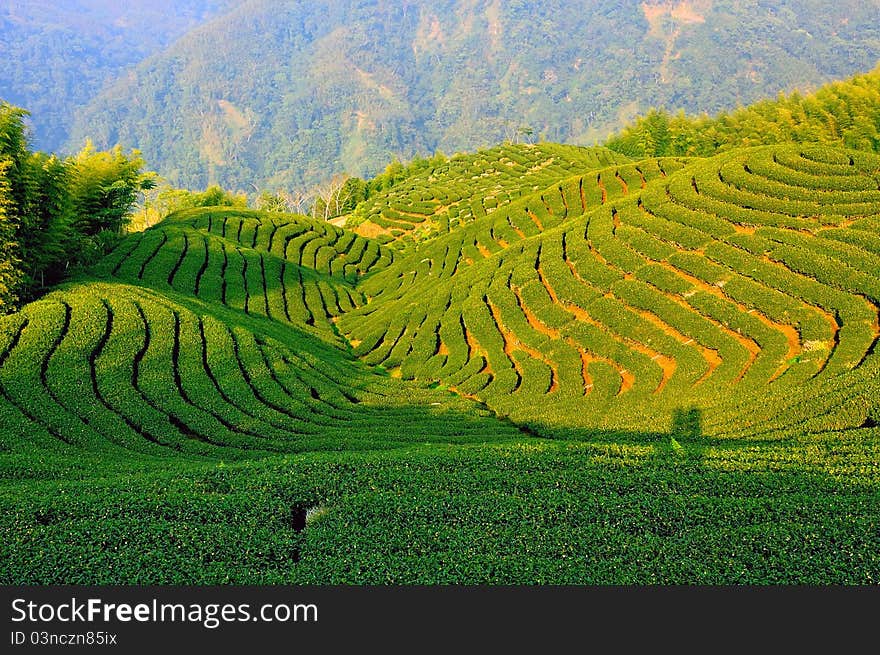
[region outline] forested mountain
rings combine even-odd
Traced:
[[[103,86],[130,67],[162,49],[211,15],[234,4],[232,0],[162,0],[115,2],[111,0],[4,0],[0,6],[0,98],[18,106],[27,107],[33,114],[33,143],[40,150],[56,150],[66,144],[70,126],[78,109],[88,103]],[[82,147],[81,141],[71,151]]]
[[[876,20],[878,1],[848,0],[832,4],[810,0],[787,1],[695,0],[625,3],[596,0],[529,2],[453,0],[384,3],[343,0],[321,2],[249,0],[223,16],[195,30],[112,85],[77,117],[72,147],[93,136],[100,148],[117,142],[141,148],[147,159],[176,184],[200,188],[214,181],[233,188],[288,188],[314,184],[341,170],[359,176],[378,172],[394,155],[404,160],[420,152],[471,150],[517,136],[517,128],[528,126],[534,139],[592,144],[652,106],[714,113],[798,87],[804,89],[873,68],[880,57],[880,27]]]

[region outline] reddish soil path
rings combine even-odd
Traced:
[[[368,238],[375,238],[382,235],[391,234],[390,230],[375,223],[369,220],[367,220],[355,227],[353,231],[360,236]]]
[[[516,336],[503,322],[500,311],[487,297],[486,301],[496,325],[504,340],[504,350],[505,354],[511,362],[521,379],[525,378],[524,372],[512,354],[517,350],[524,352],[534,359],[547,365],[551,372],[551,380],[547,393],[551,393],[559,389],[557,364],[547,358],[539,351],[521,342]]]
[[[602,193],[601,204],[606,204],[607,200],[607,191],[601,178],[601,174],[597,174],[597,178],[596,179],[598,188],[600,189]]]
[[[527,237],[523,231],[517,226],[512,223],[513,222],[508,219],[508,223],[516,234],[522,239],[525,240]]]
[[[601,330],[613,339],[646,356],[659,365],[662,371],[662,379],[653,393],[661,392],[675,371],[677,365],[674,359],[628,337],[611,333],[605,325],[591,316],[582,308],[572,303],[560,301],[556,293],[543,273],[542,268],[539,264],[537,271],[539,279],[553,301],[575,317],[579,321],[589,324]]]
[[[588,370],[591,359],[590,355],[582,348],[576,345],[573,340],[569,339],[569,344],[579,352],[582,363],[582,376],[584,387],[584,393],[585,395],[591,391],[593,387],[593,382]]]
[[[619,170],[615,170],[615,177],[620,184],[622,188],[622,192],[624,196],[628,195],[628,186],[626,182],[622,177],[619,172]]]
[[[777,323],[755,309],[751,309],[726,295],[720,287],[708,283],[664,261],[657,263],[687,281],[700,290],[722,299],[732,304],[743,313],[753,315],[768,327],[783,334],[786,338],[788,345],[788,352],[785,359],[778,370],[771,376],[770,381],[779,376],[788,366],[787,362],[802,352],[799,332],[791,325]],[[745,373],[745,369],[736,380],[739,381]]]
[[[482,357],[485,363],[483,369],[481,369],[480,373],[487,373],[494,376],[487,354],[487,353],[467,327],[463,325],[465,340],[468,346],[468,361],[478,356]]]
[[[558,188],[564,209],[565,216],[569,216],[569,206],[565,194],[561,185]]]
[[[670,325],[666,323],[659,317],[655,314],[649,311],[625,305],[631,310],[638,314],[644,319],[649,322],[667,335],[673,338],[684,346],[692,346],[697,348],[706,362],[708,367],[707,372],[694,384],[699,384],[710,377],[722,362],[722,360],[717,351],[707,347],[697,342],[692,338],[688,337]]]
[[[837,321],[834,315],[821,306],[809,303],[801,299],[796,299],[803,305],[810,310],[822,315],[829,325],[832,335],[832,341],[836,341],[839,328]],[[798,274],[790,269],[781,262],[771,259],[765,255],[762,259],[763,263],[781,268],[783,271]],[[814,280],[814,277],[809,279]]]
[[[635,380],[634,375],[625,369],[617,362],[609,358],[597,355],[584,349],[583,346],[570,337],[566,337],[566,342],[580,353],[582,364],[582,376],[584,384],[584,396],[592,391],[594,384],[588,370],[590,364],[596,362],[603,362],[615,369],[621,379],[621,383],[615,396],[619,396],[631,390],[634,385]]]
[[[534,212],[527,208],[526,207],[526,212],[529,217],[536,226],[538,227],[539,231],[543,231],[544,229],[543,225],[539,218]]]
[[[739,342],[742,347],[749,353],[748,361],[736,379],[738,382],[754,362],[761,349],[756,342],[730,329],[711,317],[705,316],[690,305],[677,297],[669,294],[663,290],[651,285],[653,289],[689,312],[696,313]],[[700,345],[701,352],[710,366],[710,374],[719,366],[722,361],[716,350]],[[573,275],[579,282],[590,288],[594,288],[592,284],[584,280],[577,270],[574,264],[568,257],[566,251],[565,262]],[[589,244],[591,252],[601,263],[607,267],[620,271],[606,260]],[[648,259],[650,263],[655,263],[677,274],[682,272],[667,263]],[[708,378],[708,374],[696,382],[701,382]],[[624,273],[624,279],[634,277],[628,274]],[[634,307],[629,308],[638,311]]]
[[[543,323],[525,303],[518,287],[513,284],[510,288],[516,298],[519,307],[523,312],[530,326],[538,332],[546,336],[551,339],[561,339],[561,335],[559,331]]]

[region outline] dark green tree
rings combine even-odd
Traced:
[[[17,295],[17,290],[21,276],[15,236],[17,225],[14,214],[14,204],[12,200],[11,186],[9,182],[9,171],[12,162],[8,159],[0,159],[0,314],[7,313],[14,305]]]
[[[90,144],[74,158],[65,159],[29,149],[28,132],[24,119],[29,112],[0,100],[0,314],[14,309],[15,302],[32,298],[42,289],[61,280],[70,267],[91,264],[114,244],[127,224],[139,195],[154,186],[155,173],[143,172],[144,163],[137,150],[125,155],[119,146],[108,152],[97,152]]]
[[[26,204],[27,186],[23,171],[24,163],[28,157],[28,145],[27,132],[24,120],[28,114],[27,110],[11,105],[4,101],[0,101],[0,159],[7,160],[11,163],[6,172],[10,187],[9,191],[13,205],[12,213],[16,214]]]
[[[63,275],[70,261],[77,258],[71,247],[77,242],[73,228],[74,206],[69,187],[71,166],[56,156],[38,152],[30,155],[24,163],[23,169],[28,191],[18,227],[17,240],[22,259],[23,285],[31,289],[42,288],[59,280]]]
[[[21,218],[21,209],[25,203],[28,188],[23,173],[24,163],[27,157],[27,142],[24,118],[28,114],[25,110],[0,101],[0,314],[11,310],[17,298],[22,276],[20,253],[17,237]]]

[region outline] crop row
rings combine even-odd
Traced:
[[[125,248],[123,257],[105,264],[104,269],[120,280],[149,286],[160,290],[170,287],[179,292],[192,295],[208,302],[217,302],[245,313],[330,332],[330,320],[362,304],[363,298],[348,281],[283,258],[270,251],[241,246],[219,236],[182,225],[171,224],[166,227],[150,230],[139,237],[133,249]]]
[[[875,255],[855,247],[829,244],[826,240],[788,229],[764,228],[745,233],[712,225],[725,219],[717,215],[698,224],[687,215],[687,224],[681,223],[684,216],[676,204],[665,203],[655,206],[652,213],[647,204],[641,204],[642,214],[630,210],[624,216],[633,223],[660,236],[676,247],[699,251],[699,255],[689,258],[702,279],[717,286],[724,285],[725,293],[780,320],[784,320],[797,327],[802,342],[809,344],[815,357],[816,353],[843,345],[839,358],[844,369],[858,362],[876,335],[878,283],[872,272],[878,269]],[[807,313],[781,298],[781,295],[792,296],[802,303]],[[851,231],[839,228],[825,231],[825,235]],[[714,268],[702,258],[714,261]],[[778,292],[760,290],[756,285]]]
[[[336,349],[323,346],[324,356],[299,354],[322,351],[317,344],[301,344],[302,351],[295,352],[281,342],[220,321],[209,315],[198,315],[147,290],[119,284],[95,283],[53,294],[3,322],[0,337],[0,417],[4,424],[32,425],[32,429],[4,431],[3,446],[10,451],[28,444],[62,451],[70,448],[110,452],[131,451],[162,456],[174,452],[189,457],[253,458],[272,453],[346,447],[383,441],[389,433],[387,422],[400,428],[386,439],[390,442],[446,433],[444,414],[464,402],[441,392],[415,388],[372,374],[344,358]],[[480,428],[455,426],[455,438],[466,438]],[[407,425],[415,411],[421,413],[418,426]]]
[[[684,166],[684,161],[677,159],[659,159],[603,169],[590,174],[571,177],[520,199],[485,217],[452,231],[448,235],[428,241],[397,259],[393,265],[364,281],[360,289],[384,303],[390,298],[398,298],[414,285],[430,276],[433,281],[451,278],[462,268],[510,248],[526,238],[533,237],[605,204],[640,190],[653,181],[662,179]]]
[[[579,172],[598,169],[626,161],[622,156],[601,148],[582,148],[544,144],[534,146],[509,144],[469,155],[459,155],[438,166],[407,179],[359,206],[349,220],[350,225],[369,223],[389,230],[393,236],[420,240],[431,234],[441,234],[483,218],[519,199]]]
[[[755,191],[741,192],[717,174],[732,159],[728,156],[651,176],[650,162],[599,172],[588,186],[584,175],[520,200],[486,218],[423,245],[362,285],[374,301],[341,317],[339,324],[367,363],[388,365],[405,378],[442,381],[522,419],[566,415],[571,421],[608,409],[648,402],[667,411],[690,396],[711,403],[728,396],[719,390],[735,383],[741,398],[760,397],[766,388],[790,389],[826,380],[864,366],[878,337],[876,245],[870,232],[857,229],[866,218],[831,229],[822,225],[871,208],[869,191],[823,193],[791,184],[799,199],[777,212],[767,195],[767,220],[751,221]],[[759,156],[771,162],[778,151],[794,161],[787,149],[748,151],[745,161]],[[854,179],[866,176],[856,160],[844,164]],[[821,221],[813,215],[819,208],[828,210]],[[800,156],[806,168],[816,161]]]

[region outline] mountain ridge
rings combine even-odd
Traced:
[[[524,125],[542,140],[592,144],[653,105],[715,113],[783,89],[807,88],[875,66],[880,53],[872,44],[867,8],[860,2],[834,6],[830,15],[816,5],[746,7],[724,2],[626,5],[605,2],[549,3],[533,6],[492,2],[407,3],[379,7],[345,2],[314,5],[291,1],[281,4],[252,1],[200,28],[108,90],[80,115],[73,143],[90,136],[101,146],[119,141],[140,148],[175,185],[203,188],[214,181],[231,188],[307,188],[341,171],[369,178],[391,158],[409,159],[418,153],[472,150],[510,138]],[[755,38],[740,39],[726,28],[734,22]],[[157,122],[155,116],[175,116],[175,121]],[[671,55],[667,37],[677,31]]]

